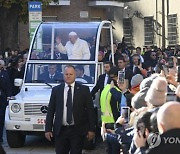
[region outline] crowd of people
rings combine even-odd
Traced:
[[[15,96],[20,90],[19,88],[14,86],[14,80],[15,78],[19,78],[23,79],[24,75],[25,67],[25,65],[27,58],[28,51],[26,50],[21,52],[18,50],[14,50],[6,49],[5,51],[1,51],[0,54],[0,143],[4,142],[3,141],[3,130],[4,126],[5,114],[6,107],[8,104],[8,98],[9,100],[11,96]]]
[[[22,51],[16,50],[18,49],[12,50],[8,48],[4,51],[1,51],[0,54],[0,146],[3,141],[3,131],[4,127],[5,113],[6,107],[8,104],[8,100],[12,97],[10,96],[15,96],[20,90],[19,88],[14,86],[14,80],[15,78],[19,78],[23,79],[24,75],[25,67],[26,59],[27,61],[28,50]],[[5,152],[1,146],[0,149],[0,153],[4,154]]]
[[[113,54],[108,47],[100,49],[98,56],[98,61],[104,63],[104,67],[105,73],[99,76],[98,80],[91,92],[92,99],[94,99],[98,91],[100,91],[100,95],[101,123],[101,135],[103,139],[107,144],[107,150],[108,154],[130,153],[138,153],[142,154],[147,153],[178,153],[180,150],[179,144],[173,144],[167,143],[170,137],[179,138],[180,134],[180,122],[179,118],[180,114],[180,104],[178,103],[180,95],[180,89],[177,73],[178,75],[178,57],[180,53],[179,45],[173,49],[168,48],[163,50],[159,48],[149,46],[142,49],[138,47],[133,51],[131,51],[122,43],[117,44],[113,43],[114,50]],[[22,51],[8,49],[5,51],[0,53],[0,120],[0,133],[0,142],[3,143],[3,129],[4,125],[5,111],[9,98],[16,95],[20,89],[14,86],[14,78],[23,78],[28,52],[28,50]],[[76,76],[81,77],[84,73],[83,67],[70,67],[67,69],[71,69],[73,75],[76,71]],[[149,139],[152,135],[159,133],[161,140],[161,145],[156,146],[156,142]],[[47,132],[46,136],[50,141],[52,136],[50,131],[52,127],[52,116],[48,123],[50,126],[46,128]],[[170,102],[167,97],[169,93],[176,95],[177,99]],[[92,139],[94,135],[94,127],[92,123],[92,128],[89,132],[89,138]],[[119,80],[119,71],[124,72],[124,79]],[[49,71],[53,69],[56,70],[56,66],[54,65],[48,67]],[[53,97],[50,101],[52,106],[56,103]],[[89,95],[82,93],[79,97],[83,94],[88,98],[89,102],[91,102]],[[74,84],[76,78],[73,78],[73,82],[69,84]],[[82,112],[85,116],[86,114],[83,107]],[[65,77],[66,74],[61,74],[61,78]],[[127,109],[126,113],[124,113],[123,108]],[[77,36],[73,32],[72,37]],[[114,56],[114,64],[111,62]],[[58,142],[64,142],[58,138]],[[89,110],[93,111],[91,105]],[[73,123],[77,122],[75,117]],[[53,77],[47,75],[50,79]],[[67,132],[69,132],[69,128],[68,126]],[[78,87],[82,88],[79,84]],[[83,104],[85,100],[82,100]]]
[[[107,153],[110,154],[128,153],[133,154],[141,154],[150,153],[154,154],[159,153],[179,153],[180,149],[180,143],[169,142],[168,138],[172,138],[175,140],[179,140],[180,130],[180,122],[179,118],[180,114],[179,110],[180,106],[179,99],[180,88],[179,84],[178,67],[179,46],[176,46],[175,49],[168,49],[162,50],[159,48],[146,47],[141,52],[141,47],[137,47],[133,54],[126,48],[123,48],[121,43],[118,47],[115,43],[114,46],[114,53],[113,53],[115,65],[114,67],[111,62],[112,53],[109,51],[105,53],[101,51],[99,53],[99,60],[104,62],[104,66],[105,74],[100,76],[96,85],[91,92],[92,98],[94,98],[96,93],[100,90],[100,96],[101,118],[102,123],[101,128],[101,134],[103,141],[106,141],[107,145]],[[124,81],[119,75],[120,71],[125,73]],[[125,107],[127,111],[124,111]]]

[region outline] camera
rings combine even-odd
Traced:
[[[121,107],[121,116],[126,120],[123,122],[128,123],[129,122],[130,114],[130,108],[128,107]]]
[[[118,71],[118,82],[120,83],[124,83],[125,81],[125,72],[123,71]]]

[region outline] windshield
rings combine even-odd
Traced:
[[[100,23],[63,23],[59,24],[55,23],[45,23],[41,24],[35,36],[32,49],[31,51],[30,58],[32,60],[42,60],[46,59],[51,60],[57,59],[64,60],[83,60],[94,61],[95,59],[95,45],[97,32],[99,24]]]
[[[29,64],[27,65],[26,74],[25,83],[60,83],[64,81],[63,74],[64,67],[69,64],[62,63],[64,64],[55,64],[49,63],[43,64],[45,63],[38,63],[36,64],[32,63],[34,64]],[[85,84],[94,84],[95,72],[95,64],[71,64],[75,67],[76,75],[76,81]]]

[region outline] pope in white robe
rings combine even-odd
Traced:
[[[58,45],[57,44],[57,49],[58,49],[60,53],[67,54],[68,58],[68,60],[76,60],[74,59],[79,60],[89,60],[90,58],[90,50],[87,42],[86,41],[79,38],[76,32],[70,32],[69,35],[69,40],[64,47],[61,42],[62,41],[58,42],[56,41]],[[89,66],[84,66],[85,70],[85,74],[88,75],[89,75]]]

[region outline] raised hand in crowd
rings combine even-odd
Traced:
[[[147,146],[146,145],[146,143],[147,139],[145,138],[144,137],[141,131],[140,130],[136,130],[138,131],[135,131],[133,139],[136,147],[139,148]]]

